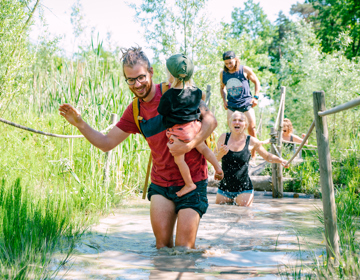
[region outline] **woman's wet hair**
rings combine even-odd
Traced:
[[[140,64],[146,66],[149,73],[151,68],[149,60],[145,54],[142,50],[142,48],[138,46],[139,47],[131,47],[127,49],[125,48],[121,48],[122,55],[121,59],[123,66],[123,73],[126,78],[126,76],[124,71],[124,67],[128,67],[133,68],[135,65]]]
[[[239,114],[245,118],[246,127],[244,128],[247,128],[249,124],[248,121],[247,117],[246,116],[243,112],[238,111],[234,111],[231,115],[229,119],[229,126],[231,131],[231,127],[230,125],[234,118],[235,118],[235,114]]]
[[[293,133],[293,126],[291,122],[288,118],[284,118],[283,123],[283,128],[285,125],[288,126],[290,134],[291,133]]]
[[[240,68],[240,61],[238,57],[236,57],[232,59],[235,59],[236,63],[235,61],[235,71],[238,71]],[[224,63],[224,68],[222,69],[226,72],[229,72],[229,70]]]

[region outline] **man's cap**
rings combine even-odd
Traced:
[[[187,81],[190,80],[194,70],[194,66],[191,60],[186,55],[182,54],[176,54],[167,59],[166,64],[167,69],[168,69],[172,76],[181,80]]]
[[[228,51],[224,53],[223,54],[223,60],[232,59],[236,57],[234,52],[232,51]]]

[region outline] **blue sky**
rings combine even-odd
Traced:
[[[47,25],[47,29],[51,36],[61,36],[60,47],[64,49],[69,57],[77,48],[77,44],[81,43],[88,44],[91,38],[90,34],[93,29],[94,34],[99,34],[99,38],[104,41],[105,47],[107,47],[106,39],[109,33],[111,34],[112,47],[118,46],[123,47],[128,47],[137,44],[145,46],[146,44],[141,33],[142,28],[139,23],[134,22],[134,11],[126,3],[141,2],[134,0],[104,0],[100,1],[88,0],[83,0],[79,2],[83,5],[84,21],[86,28],[83,36],[76,40],[72,33],[72,26],[70,22],[71,7],[75,2],[75,0],[42,0],[41,5],[44,10]],[[224,21],[229,22],[231,19],[231,13],[234,7],[243,7],[244,0],[208,0],[209,16],[219,22]],[[275,21],[280,10],[289,16],[290,8],[292,4],[296,4],[299,0],[254,0],[255,3],[259,3],[271,21]],[[33,27],[31,37],[33,41],[45,30],[38,21]]]

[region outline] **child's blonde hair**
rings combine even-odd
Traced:
[[[174,81],[171,85],[171,88],[176,87],[183,84],[183,81],[179,79],[174,77]],[[192,78],[190,80],[186,81],[185,82],[185,87],[195,87],[195,84]]]

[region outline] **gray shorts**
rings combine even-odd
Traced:
[[[169,200],[173,201],[175,205],[175,210],[176,214],[182,209],[190,208],[194,210],[199,213],[200,217],[201,218],[208,208],[207,189],[208,179],[194,183],[197,187],[196,189],[186,194],[179,198],[176,194],[183,186],[179,186],[163,187],[151,183],[148,190],[148,200],[151,201],[151,195],[161,195]]]

